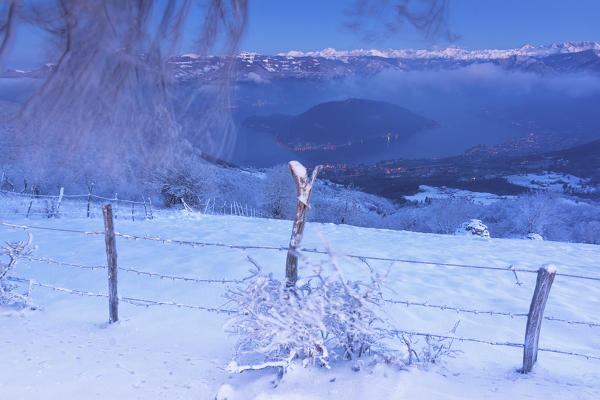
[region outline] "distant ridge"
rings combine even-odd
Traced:
[[[237,82],[262,83],[283,79],[303,79],[324,80],[352,76],[376,74],[386,70],[404,71],[460,68],[473,64],[490,63],[508,70],[518,70],[537,73],[589,72],[600,73],[600,42],[586,41],[584,42],[568,42],[539,46],[526,45],[512,49],[493,49],[471,50],[455,47],[429,50],[399,49],[375,50],[337,50],[329,48],[319,51],[308,52],[292,51],[275,55],[263,55],[255,53],[244,52],[232,57],[228,56],[203,56],[195,54],[187,54],[169,57],[167,63],[175,79],[183,81],[220,79],[225,68],[229,68],[233,60],[233,70],[232,79]],[[21,77],[42,78],[46,77],[54,67],[51,63],[36,70],[6,70],[0,72],[0,78],[17,78]]]
[[[450,47],[438,50],[414,49],[391,49],[379,50],[375,49],[336,50],[332,48],[327,48],[323,50],[310,52],[292,51],[277,54],[278,56],[301,57],[319,57],[331,59],[344,59],[350,57],[363,57],[368,56],[372,57],[417,59],[444,58],[461,60],[486,59],[495,59],[506,58],[514,56],[521,56],[538,57],[558,54],[575,53],[592,50],[600,53],[600,42],[586,41],[580,42],[567,42],[538,46],[534,46],[527,44],[518,48],[508,49],[492,49],[470,50],[458,47]],[[240,56],[251,54],[254,53],[242,53]]]

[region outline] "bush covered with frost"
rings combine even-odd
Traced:
[[[226,296],[239,312],[228,322],[228,329],[239,337],[234,360],[229,366],[230,373],[269,367],[281,367],[284,371],[292,361],[298,360],[304,365],[315,365],[329,367],[331,361],[355,359],[384,350],[380,343],[389,333],[384,329],[386,324],[381,318],[383,278],[365,267],[369,279],[365,282],[345,280],[334,256],[317,265],[308,265],[303,268],[306,277],[297,281],[294,286],[288,287],[286,280],[277,280],[271,275],[257,274],[243,286],[230,289]]]
[[[456,234],[462,234],[476,236],[484,238],[489,238],[490,236],[487,226],[483,224],[482,220],[476,219],[472,219],[469,221],[464,223],[457,229]]]
[[[0,257],[3,261],[0,261],[0,306],[14,306],[18,308],[29,306],[30,302],[28,296],[17,292],[18,286],[9,279],[11,274],[19,260],[30,255],[33,250],[31,246],[32,242],[32,235],[29,233],[27,241],[8,242],[0,248]]]

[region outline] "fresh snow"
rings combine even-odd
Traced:
[[[531,375],[518,374],[523,349],[455,341],[453,348],[463,352],[436,365],[401,369],[383,364],[372,366],[351,361],[334,363],[332,369],[293,366],[279,383],[274,370],[252,371],[230,375],[226,370],[234,351],[235,339],[223,331],[226,315],[169,306],[141,307],[120,303],[120,322],[109,326],[107,299],[72,295],[34,286],[31,300],[41,309],[21,311],[0,307],[2,361],[0,365],[0,392],[5,399],[180,399],[317,399],[332,398],[359,399],[496,399],[519,398],[546,399],[600,399],[600,361],[541,352]],[[330,247],[334,252],[445,263],[454,263],[505,268],[507,272],[380,261],[369,261],[376,271],[389,273],[389,298],[486,310],[527,313],[537,275],[517,272],[518,285],[510,265],[518,269],[537,269],[546,264],[555,264],[559,273],[600,277],[600,246],[542,241],[477,238],[361,228],[344,225],[307,223],[302,246],[308,248]],[[281,251],[185,246],[117,237],[118,265],[169,275],[221,279],[239,279],[248,275],[250,255],[266,272],[283,279],[286,254]],[[114,225],[119,232],[176,239],[249,245],[286,246],[291,231],[291,221],[194,214],[163,210],[155,219],[135,222],[118,218]],[[459,320],[455,335],[501,342],[523,342],[526,319],[452,312],[415,306],[388,305],[389,318],[398,329],[447,335]],[[119,295],[213,307],[226,307],[222,295],[226,285],[174,281],[119,271]],[[104,238],[100,235],[34,230],[35,256],[92,266],[105,264]],[[546,309],[546,315],[572,320],[599,322],[600,282],[556,276]],[[105,293],[107,288],[106,269],[89,270],[34,262],[21,262],[13,274],[60,287]],[[544,321],[539,346],[600,356],[600,328]],[[101,218],[38,218],[30,219],[5,213],[3,222],[90,231],[103,231]],[[25,239],[25,232],[0,225],[0,241]],[[341,262],[348,279],[360,278],[351,262]]]
[[[483,192],[474,192],[461,189],[442,187],[434,187],[426,185],[420,185],[417,194],[404,196],[406,200],[417,202],[424,202],[427,198],[434,199],[446,199],[450,198],[467,200],[472,201],[475,203],[485,205],[504,199],[514,198],[514,196],[499,196],[495,194]]]
[[[540,189],[558,192],[563,192],[565,184],[572,189],[578,192],[590,192],[596,190],[594,187],[585,187],[585,185],[589,183],[590,179],[577,177],[569,174],[564,174],[551,172],[547,172],[542,174],[533,174],[511,175],[506,177],[507,181],[515,185],[536,189]]]
[[[526,45],[519,48],[509,49],[479,49],[470,50],[457,47],[450,47],[443,49],[434,49],[430,50],[422,49],[392,49],[382,50],[370,49],[338,50],[331,48],[327,48],[320,51],[311,51],[307,52],[297,51],[290,51],[286,53],[279,53],[278,56],[303,57],[320,57],[330,59],[344,59],[351,57],[369,56],[387,58],[424,59],[444,58],[462,60],[485,60],[502,59],[514,56],[527,56],[538,57],[556,54],[574,53],[583,51],[592,50],[600,52],[600,42],[565,42],[551,45],[536,46]]]

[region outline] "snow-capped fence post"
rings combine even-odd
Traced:
[[[149,211],[149,216],[152,221],[153,217],[152,202],[151,197],[148,197]]]
[[[105,239],[107,259],[108,271],[109,308],[109,323],[113,323],[118,321],[118,305],[117,282],[117,258],[116,243],[114,229],[114,223],[113,219],[112,208],[110,204],[105,204],[103,207],[103,212],[105,231]]]
[[[60,187],[59,194],[56,207],[54,214],[55,218],[56,217],[59,215],[59,211],[62,201],[64,194],[64,187]]]
[[[545,307],[553,281],[557,271],[555,265],[545,265],[538,270],[536,285],[531,303],[527,321],[523,357],[523,367],[520,372],[527,373],[531,371],[533,366],[537,360],[538,346],[540,331]]]
[[[309,181],[306,168],[299,161],[289,161],[288,166],[296,185],[298,195],[297,200],[297,204],[289,246],[286,261],[286,277],[288,286],[293,286],[297,280],[297,269],[298,259],[296,251],[300,244],[305,224],[306,216],[309,206],[310,195],[317,175],[322,168],[320,164],[313,169],[311,177]]]

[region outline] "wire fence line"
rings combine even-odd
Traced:
[[[491,341],[482,339],[449,335],[436,334],[413,331],[401,330],[391,330],[383,329],[381,330],[396,335],[402,335],[415,336],[430,337],[461,342],[470,342],[495,346],[504,346],[509,347],[524,348],[524,344],[520,343],[509,342]],[[539,347],[538,351],[555,353],[560,354],[581,357],[591,360],[600,360],[600,356],[591,355],[548,348],[543,348]]]
[[[516,268],[512,265],[505,267],[484,266],[454,263],[447,263],[431,261],[413,260],[400,258],[376,256],[371,256],[343,253],[334,253],[330,250],[321,250],[313,248],[302,248],[297,250],[298,252],[328,255],[333,254],[340,257],[362,260],[382,261],[441,267],[468,268],[471,269],[510,272],[516,273],[517,272],[537,274],[539,270],[520,268]],[[214,242],[206,242],[164,238],[159,236],[139,235],[128,234],[115,231],[115,235],[128,240],[143,240],[157,242],[165,244],[174,244],[185,245],[193,247],[220,247],[234,249],[247,250],[260,249],[264,250],[289,251],[288,246],[248,245],[242,245]],[[87,235],[104,235],[104,232],[96,231],[86,231],[69,229],[22,225],[0,222],[0,225],[12,228],[27,230],[34,229],[74,233],[79,233]],[[556,276],[577,279],[596,281],[600,281],[600,277],[595,277],[583,275],[562,273],[556,273]]]
[[[181,276],[163,274],[127,267],[118,266],[117,268],[122,271],[134,273],[140,275],[175,281],[178,280],[199,283],[218,283],[222,284],[231,283],[242,283],[252,278],[257,273],[254,273],[242,279],[205,279]],[[109,268],[105,265],[92,266],[66,262],[56,260],[48,258],[35,257],[31,256],[22,256],[21,258],[32,261],[83,269],[89,270],[104,269]]]
[[[404,300],[392,299],[383,299],[384,302],[392,304],[410,306],[438,309],[442,311],[452,311],[458,313],[466,313],[480,315],[500,316],[512,318],[519,318],[523,317],[527,318],[530,314],[526,313],[517,313],[489,310],[470,309],[446,305],[441,305],[431,304],[427,302],[413,302]],[[575,325],[582,325],[590,327],[600,327],[600,323],[588,321],[574,321],[548,316],[544,316],[543,319],[551,321]]]
[[[187,304],[174,302],[145,299],[123,296],[118,296],[119,301],[134,305],[147,307],[152,306],[172,306],[182,308],[195,309],[210,312],[229,314],[234,314],[238,312],[234,310]],[[76,289],[72,289],[60,287],[41,282],[31,279],[20,277],[9,277],[10,280],[29,284],[31,286],[36,286],[45,288],[60,292],[81,296],[106,298],[110,297],[105,293],[100,293],[87,291]]]
[[[476,338],[465,337],[452,335],[446,335],[413,331],[393,329],[377,329],[397,336],[404,335],[413,336],[430,337],[461,342],[469,342],[497,346],[501,346],[523,348],[524,344],[520,343],[493,341]],[[179,308],[193,309],[222,314],[233,315],[239,312],[235,310],[215,307],[210,307],[165,301],[159,301],[123,296],[119,296],[118,300],[136,306],[148,307],[153,306],[171,306]],[[36,286],[45,288],[60,292],[81,296],[108,298],[107,294],[60,287],[36,281],[36,280],[18,277],[10,277],[11,280],[27,283],[31,286]],[[588,360],[600,360],[600,356],[586,354],[549,348],[538,348],[539,351],[586,358]]]
[[[57,201],[73,199],[82,199],[88,201],[87,218],[92,214],[96,215],[96,212],[92,212],[88,205],[93,201],[104,201],[143,206],[145,212],[131,213],[127,212],[128,215],[134,216],[139,218],[140,216],[151,219],[153,218],[152,203],[150,197],[146,202],[146,198],[142,195],[143,201],[140,201],[118,198],[116,193],[114,197],[107,197],[91,193],[85,194],[65,194],[59,195],[37,194],[33,192],[28,193],[24,191],[20,192],[5,190],[0,190],[1,193],[18,197],[31,202],[36,199],[52,199]],[[182,198],[181,202],[185,210],[191,212],[198,212],[206,214],[231,215],[240,216],[266,218],[270,216],[262,212],[258,209],[235,201],[231,202],[209,198],[204,201],[200,201],[191,208]],[[31,204],[26,215],[53,215],[53,210],[39,211],[31,210]],[[81,212],[69,212],[61,211],[59,215],[77,215],[86,214],[86,209]]]
[[[116,235],[125,239],[138,240],[148,240],[156,242],[181,244],[190,245],[194,247],[214,246],[246,250],[251,249],[263,249],[285,251],[289,249],[282,246],[273,246],[237,245],[231,244],[167,239],[157,236],[139,236],[115,232]],[[239,312],[235,310],[197,305],[122,296],[118,296],[119,301],[137,306],[171,306],[182,308],[193,309],[230,315]],[[336,254],[339,256],[363,260],[379,260],[445,266],[455,266],[469,268],[518,272],[529,272],[538,273],[534,270],[518,269],[511,265],[508,269],[497,267],[443,263],[436,263],[421,261],[369,256],[362,256],[350,254]],[[385,302],[410,306],[417,306],[435,308],[447,311],[453,311],[466,313],[496,315],[512,317],[524,317],[528,314],[506,312],[490,310],[485,311],[451,306],[430,304],[426,302],[420,303],[394,299],[384,299]],[[507,342],[500,342],[481,339],[401,330],[388,331],[395,334],[413,335],[499,346],[507,346],[523,348],[523,344]],[[21,281],[28,282],[30,292],[32,286],[38,286],[60,292],[76,295],[94,297],[109,298],[108,294],[59,287],[31,279],[16,278]],[[198,282],[225,283],[225,280],[201,279],[191,278],[161,274],[132,268],[119,267],[121,270],[163,279],[184,280]],[[26,230],[37,229],[94,235],[104,235],[104,232],[86,231],[12,224],[2,222],[1,224],[7,227]],[[29,260],[85,269],[92,269],[109,268],[105,266],[92,266],[58,261],[47,258],[26,256]],[[554,349],[541,348],[538,350],[562,354],[600,360],[598,356],[584,354]],[[573,321],[552,317],[543,317],[548,320],[572,324],[585,325],[597,328],[600,324],[593,322]],[[323,254],[331,254],[329,250],[306,249],[299,250],[305,252]],[[251,277],[240,280],[228,280],[232,283],[239,283]],[[249,261],[256,265],[250,257]],[[593,277],[583,277],[596,280]],[[563,276],[574,276],[565,274]]]
[[[0,193],[3,193],[26,198],[48,198],[52,199],[67,198],[89,198],[93,199],[109,201],[143,205],[148,205],[148,202],[130,200],[128,199],[120,199],[117,197],[112,198],[89,193],[87,194],[73,194],[53,195],[31,193],[21,192],[17,192],[5,190],[0,190]]]
[[[463,308],[450,305],[442,305],[432,304],[428,302],[416,302],[403,300],[384,298],[383,302],[391,304],[422,307],[438,309],[442,311],[451,311],[459,313],[468,313],[478,315],[503,316],[511,318],[520,317],[528,317],[528,313],[516,313],[492,310],[484,310]],[[164,274],[127,267],[122,267],[118,266],[119,270],[132,273],[139,275],[174,281],[185,281],[194,283],[237,284],[242,284],[257,275],[258,271],[254,271],[247,277],[240,279],[206,279]],[[32,261],[70,267],[88,270],[107,269],[107,265],[87,265],[65,262],[43,257],[23,256],[21,258]],[[600,323],[588,321],[575,321],[549,316],[544,316],[545,321],[546,320],[574,325],[581,325],[591,327],[600,327]],[[250,263],[257,267],[257,265],[252,259],[248,257]]]

